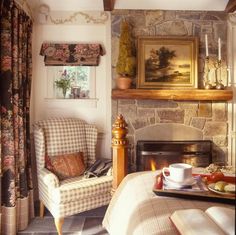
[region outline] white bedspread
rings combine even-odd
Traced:
[[[118,188],[112,198],[107,210],[103,221],[103,225],[111,235],[162,235],[160,234],[171,235],[178,234],[176,230],[169,220],[169,216],[176,210],[186,208],[198,208],[204,210],[215,205],[220,205],[228,207],[232,207],[231,205],[207,202],[166,197],[157,196],[151,191],[154,183],[155,177],[158,173],[157,171],[152,172],[148,171],[143,172],[138,172],[127,175]]]

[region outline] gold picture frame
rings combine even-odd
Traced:
[[[154,36],[143,36],[138,38],[138,77],[137,86],[138,88],[163,89],[180,89],[197,88],[198,86],[198,37],[178,37],[174,36],[172,37]]]

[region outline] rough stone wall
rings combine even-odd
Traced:
[[[153,126],[153,130],[155,125],[170,123],[179,125],[189,127],[202,132],[202,139],[207,140],[213,140],[213,162],[222,162],[227,161],[227,135],[228,131],[227,126],[227,104],[224,102],[190,102],[180,101],[181,102],[172,101],[139,100],[124,100],[120,100],[113,100],[113,115],[114,119],[120,112],[124,116],[128,124],[129,131],[128,135],[130,146],[130,161],[132,166],[135,165],[135,144],[136,140],[135,136],[138,131],[146,129],[144,127]],[[178,136],[184,136],[183,133],[172,133],[172,139],[168,140],[180,140]],[[160,140],[163,140],[163,136],[159,136]],[[171,131],[166,128],[166,132]],[[187,138],[181,140],[188,140]]]
[[[203,139],[211,139],[214,143],[214,161],[220,161],[227,160],[227,136],[228,132],[227,125],[227,102],[187,102],[183,101],[179,102],[171,101],[145,100],[135,100],[129,99],[127,100],[112,100],[112,122],[114,122],[116,115],[120,113],[124,116],[128,123],[129,132],[128,136],[131,144],[130,153],[131,165],[135,164],[135,134],[137,130],[157,124],[166,123],[171,123],[183,125],[196,129],[201,130],[203,135]],[[216,58],[217,54],[217,41],[220,36],[222,43],[222,60],[225,65],[226,57],[227,25],[226,21],[227,15],[222,12],[177,11],[124,10],[116,10],[112,12],[112,74],[113,82],[117,75],[115,69],[116,62],[118,57],[120,26],[120,21],[124,19],[128,20],[133,26],[134,43],[139,35],[157,35],[196,36],[199,38],[199,56],[198,63],[199,67],[198,78],[198,87],[203,88],[203,67],[205,55],[205,45],[204,38],[206,33],[208,34],[209,54],[211,58]],[[226,76],[223,71],[223,80],[225,85]],[[133,87],[135,89],[136,79],[133,80]]]
[[[209,35],[208,36],[209,55],[211,63],[217,59],[218,51],[218,38],[221,37],[222,47],[222,64],[224,68],[222,71],[222,79],[225,85],[226,83],[226,67],[227,20],[227,14],[223,12],[181,11],[165,11],[157,10],[153,11],[149,10],[114,10],[112,13],[112,23],[111,27],[112,37],[112,67],[113,81],[116,76],[115,66],[117,61],[119,49],[120,21],[125,18],[132,25],[134,41],[135,45],[138,36],[153,36],[157,35],[168,36],[195,36],[199,38],[199,56],[198,63],[199,67],[198,80],[198,87],[203,88],[203,74],[205,54],[205,34]],[[133,79],[133,85],[135,88],[136,79]]]

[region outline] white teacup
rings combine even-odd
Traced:
[[[167,180],[170,179],[175,182],[180,183],[188,181],[192,179],[192,166],[188,164],[182,163],[175,163],[170,165],[168,166],[170,167],[164,167],[162,170],[163,175]],[[167,176],[165,172],[167,169],[169,172],[169,176]]]

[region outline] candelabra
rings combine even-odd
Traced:
[[[212,86],[210,82],[209,76],[210,72],[209,61],[209,56],[206,56],[205,60],[204,69],[204,88],[207,89],[212,89]]]
[[[214,64],[215,68],[215,76],[216,82],[215,80],[216,85],[215,88],[219,90],[224,89],[224,86],[222,82],[222,76],[221,78],[222,72],[222,65],[221,60],[216,60],[218,61]]]
[[[222,61],[220,60],[218,60],[213,63],[212,62],[210,67],[210,60],[209,56],[206,56],[204,66],[204,88],[207,89],[216,89],[221,90],[225,88],[225,87],[222,82]],[[213,68],[214,70],[215,79],[214,82],[210,79],[210,73]]]

